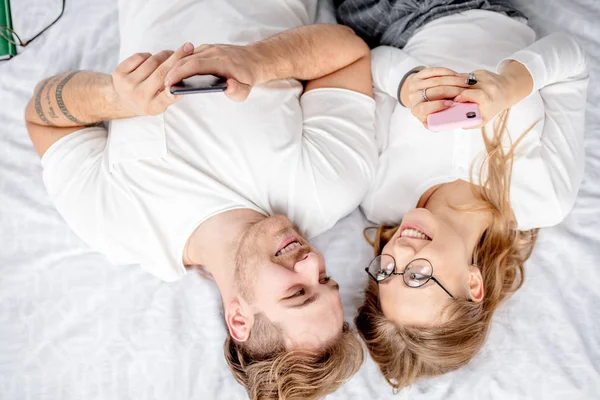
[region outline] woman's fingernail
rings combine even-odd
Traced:
[[[459,95],[454,98],[454,102],[460,102],[461,98],[461,96]]]
[[[449,101],[444,101],[444,106],[452,106],[454,103],[454,101],[451,101],[447,100]]]
[[[194,48],[192,44],[188,42],[184,44],[183,48],[184,52],[188,53],[192,52]]]

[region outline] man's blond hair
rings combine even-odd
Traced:
[[[247,342],[237,342],[229,335],[224,344],[225,358],[235,378],[246,390],[251,400],[315,400],[333,392],[359,370],[363,360],[363,350],[359,340],[344,322],[341,335],[319,350],[286,350],[281,332],[263,314],[256,314],[253,329]]]

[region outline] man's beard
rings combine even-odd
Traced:
[[[312,249],[306,242],[303,236],[294,225],[287,221],[287,224],[282,224],[281,221],[272,220],[265,223],[260,223],[252,225],[240,240],[235,258],[235,264],[234,279],[239,292],[246,301],[251,302],[254,297],[254,289],[260,266],[265,262],[273,262],[274,254],[262,253],[266,251],[260,244],[266,238],[282,236],[289,231],[295,232],[302,241],[303,245],[296,253],[277,257],[280,262],[284,261],[290,263],[290,257],[294,263],[304,258]],[[273,226],[271,223],[281,224],[281,227],[275,234],[267,235]]]

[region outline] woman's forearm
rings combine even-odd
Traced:
[[[25,115],[27,121],[38,125],[60,127],[71,127],[92,125],[102,121],[128,117],[132,116],[119,106],[113,85],[111,76],[101,73],[89,71],[71,71],[44,80],[37,85],[32,98],[27,106]]]
[[[365,42],[356,35],[352,29],[341,25],[325,24],[318,24],[299,27],[291,30],[285,31],[270,38],[247,46],[257,58],[257,83],[281,79],[293,78],[301,80],[313,80],[332,73],[341,69],[368,55],[369,49]]]

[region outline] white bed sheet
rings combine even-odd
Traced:
[[[229,374],[221,352],[225,329],[221,319],[219,295],[213,284],[192,273],[176,283],[163,283],[133,266],[111,267],[103,257],[90,251],[70,231],[49,201],[42,184],[40,165],[27,136],[22,115],[35,84],[42,78],[69,69],[92,69],[109,72],[117,62],[118,36],[116,1],[69,0],[63,20],[11,62],[0,63],[0,399],[20,400],[189,399],[244,399],[245,393]],[[587,111],[586,174],[575,209],[562,225],[542,231],[537,249],[526,267],[527,276],[524,287],[497,312],[488,342],[481,353],[464,369],[421,382],[394,397],[370,359],[350,382],[328,398],[335,399],[462,399],[467,398],[504,399],[600,399],[600,197],[600,24],[600,2],[593,0],[517,1],[532,16],[532,25],[542,34],[560,29],[574,33],[587,50],[592,78]],[[324,253],[333,276],[340,282],[347,320],[354,316],[365,280],[363,267],[371,254],[360,233],[366,222],[357,210],[315,242]],[[58,10],[58,0],[12,0],[16,28],[26,36],[50,18],[52,10]]]

